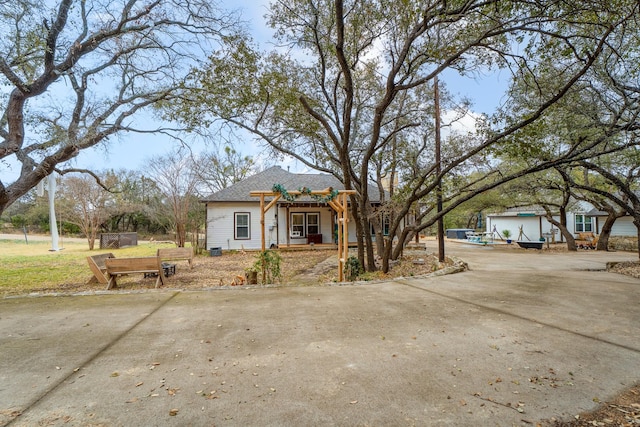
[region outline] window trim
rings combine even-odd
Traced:
[[[296,211],[294,212],[290,212],[289,220],[290,222],[290,228],[289,233],[291,238],[306,238],[310,234],[322,234],[321,221],[321,212],[312,212]],[[308,219],[309,215],[317,216],[318,222],[313,226],[317,225],[318,233],[309,233],[309,224]],[[294,231],[294,224],[293,217],[296,216],[302,216],[302,224],[295,225],[297,227],[301,227],[300,233],[298,235],[298,230]]]
[[[312,234],[321,234],[321,216],[320,212],[309,212],[305,213],[305,228],[307,235]],[[310,233],[309,230],[309,221],[308,219],[310,215],[316,217],[317,219],[317,223],[312,225],[318,228],[316,233]]]
[[[251,212],[234,212],[234,240],[251,240]],[[247,237],[239,237],[238,234],[239,225],[238,224],[238,216],[246,216],[247,220],[247,225],[241,227],[246,228],[247,232]]]
[[[383,214],[381,219],[380,220],[380,229],[384,237],[388,237],[389,236],[390,228],[390,216],[387,214]],[[373,223],[372,224],[371,222],[370,227],[371,234],[374,238],[375,234],[375,229]]]
[[[290,212],[290,237],[295,238],[302,238],[306,237],[306,212]],[[294,216],[300,216],[302,219],[302,224],[294,224],[293,220]],[[301,227],[301,230],[294,230],[294,226],[297,227]]]
[[[588,216],[585,214],[580,214],[576,213],[574,216],[574,229],[575,233],[590,232],[594,232],[594,221],[592,216]],[[589,230],[586,229],[587,224],[589,226]],[[579,229],[579,225],[581,226]]]
[[[391,219],[389,215],[387,214],[383,214],[382,223],[381,225],[382,231],[383,236],[389,236]]]

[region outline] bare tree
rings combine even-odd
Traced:
[[[0,182],[0,212],[55,170],[64,174],[65,164],[82,150],[101,144],[107,144],[116,136],[127,132],[160,133],[175,136],[180,129],[167,127],[145,127],[135,123],[134,119],[144,113],[153,114],[153,107],[175,98],[189,73],[189,68],[196,65],[222,36],[234,30],[234,21],[217,10],[210,0],[134,0],[119,2],[104,0],[58,0],[53,2],[18,0],[2,4],[0,16],[0,84],[10,89],[0,99],[0,168],[12,164],[19,164],[19,176],[12,182]]]
[[[182,150],[177,150],[164,156],[157,156],[149,159],[147,172],[163,195],[165,204],[169,211],[169,217],[175,232],[175,242],[178,247],[184,247],[187,240],[187,231],[193,211],[198,208],[197,194],[196,192],[200,181],[194,166],[193,159]]]
[[[619,2],[615,11],[595,3],[554,1],[464,1],[398,2],[386,0],[356,1],[278,0],[271,3],[270,20],[282,45],[292,50],[261,53],[242,40],[232,50],[216,52],[209,67],[200,71],[191,106],[183,104],[184,117],[196,122],[211,113],[261,138],[273,149],[293,157],[311,168],[335,175],[347,189],[357,190],[350,203],[358,235],[358,257],[370,270],[375,268],[370,219],[376,217],[370,202],[371,175],[392,176],[397,163],[393,146],[403,141],[403,156],[414,158],[416,165],[403,171],[404,189],[395,197],[389,235],[399,237],[375,242],[382,248],[383,270],[388,270],[390,260],[397,257],[406,241],[460,204],[507,181],[566,162],[572,157],[591,156],[595,145],[575,146],[505,177],[488,159],[503,147],[514,146],[548,111],[583,79],[605,50],[618,41],[614,35],[624,32],[628,21],[639,14],[636,0]],[[435,77],[452,68],[469,76],[495,67],[509,68],[518,82],[528,85],[527,102],[485,123],[484,133],[460,139],[443,148],[442,164],[434,162],[432,138],[426,138],[433,118],[429,100]],[[483,171],[482,178],[462,186],[455,186],[456,176]],[[443,210],[437,213],[434,194],[442,182],[445,189]],[[385,171],[376,172],[376,159],[382,151],[389,153]],[[403,228],[404,217],[422,205],[414,223]],[[234,91],[222,91],[218,82],[221,78],[236,85]]]
[[[195,171],[199,175],[203,189],[211,193],[219,191],[229,186],[242,180],[248,176],[256,172],[256,165],[254,159],[250,156],[239,153],[232,146],[226,145],[221,153],[212,153],[206,152],[201,154],[194,164]]]
[[[97,184],[96,180],[91,177],[85,176],[66,176],[61,179],[62,186],[60,190],[61,198],[61,209],[64,214],[65,220],[78,226],[87,239],[90,251],[94,249],[94,245],[97,235],[105,221],[107,221],[115,208],[113,194],[107,191],[101,186]],[[111,179],[106,178],[105,185],[114,184],[112,175]]]

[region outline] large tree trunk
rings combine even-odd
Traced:
[[[360,226],[359,232],[361,233],[358,246],[358,257],[362,265],[366,271],[376,271],[375,258],[373,247],[373,240],[371,235],[369,217],[371,214],[371,208],[368,198],[361,195],[357,199],[358,206],[356,219]]]
[[[570,251],[577,251],[577,248],[573,234],[569,231],[566,225],[566,216],[562,213],[563,209],[561,209],[561,216],[560,214],[561,221],[555,220],[551,215],[547,215],[546,218],[548,221],[559,229],[562,235],[567,241],[567,249]],[[562,218],[565,218],[565,221],[562,221]]]
[[[637,229],[638,249],[638,256],[640,261],[640,215],[636,215],[634,216],[634,220],[633,222]],[[640,212],[640,211],[636,210],[636,212]]]
[[[608,249],[608,243],[612,228],[613,225],[618,218],[624,215],[624,213],[621,215],[614,211],[608,211],[608,215],[603,225],[599,235],[598,240],[596,247],[596,250],[607,251]]]
[[[364,215],[363,218],[363,228],[365,229],[364,238],[365,238],[366,264],[366,270],[370,272],[376,271],[375,258],[373,247],[373,240],[370,231],[370,225],[369,221],[368,216]]]
[[[355,198],[351,197],[351,211],[356,227],[357,251],[357,257],[361,265],[363,266],[365,265],[364,236],[363,227],[359,212],[358,211],[358,207],[355,202]]]
[[[563,205],[561,208],[560,206],[560,222],[562,226],[566,231],[567,229],[567,234],[572,234],[568,232],[567,225],[566,209]],[[563,232],[562,235],[563,237],[564,235],[566,239],[566,235]],[[575,246],[575,242],[574,240],[574,244]],[[570,236],[573,237],[573,235]]]

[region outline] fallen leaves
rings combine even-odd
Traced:
[[[601,405],[594,411],[576,415],[573,420],[567,421],[563,421],[553,418],[545,421],[539,426],[568,427],[612,426],[621,426],[628,427],[640,425],[640,385],[637,384],[628,389],[616,396],[610,401]]]
[[[630,261],[628,262],[621,262],[617,263],[607,270],[609,271],[637,278],[640,278],[640,262],[636,261]]]
[[[472,395],[479,399],[509,408],[514,410],[520,413],[525,413],[524,407],[525,405],[523,402],[519,401],[517,403],[513,404],[510,402],[503,403],[492,398],[488,398],[482,397],[481,393],[477,392]]]

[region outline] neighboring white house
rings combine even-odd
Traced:
[[[553,234],[553,240],[559,242],[565,241],[563,237],[557,228],[546,219],[546,214],[543,208],[534,206],[508,209],[501,213],[493,213],[487,214],[486,227],[487,232],[497,231],[501,236],[507,228],[511,233],[511,238],[515,240],[527,240],[538,241],[549,233]],[[580,232],[591,232],[598,235],[607,215],[606,212],[598,211],[589,203],[581,201],[576,203],[571,210],[567,212],[567,228],[577,237]],[[625,216],[616,220],[612,229],[611,236],[637,236],[637,231],[631,216]],[[555,214],[553,219],[560,221],[559,215]]]
[[[337,190],[345,189],[343,185],[333,176],[326,174],[295,174],[284,170],[278,166],[274,166],[207,197],[201,200],[206,206],[206,247],[227,250],[245,249],[250,250],[261,249],[261,214],[259,197],[250,197],[250,191],[271,191],[275,184],[279,184],[288,191],[292,191],[307,188],[311,190],[323,190],[330,187]],[[282,198],[265,215],[265,247],[278,247],[303,244],[334,244],[336,237],[336,213],[328,204],[315,200],[309,196],[301,196],[292,203]],[[356,225],[349,215],[349,243],[356,243]],[[378,204],[380,200],[379,193],[374,187],[370,187],[369,193],[372,204]],[[267,197],[264,202],[268,203],[273,198]]]

